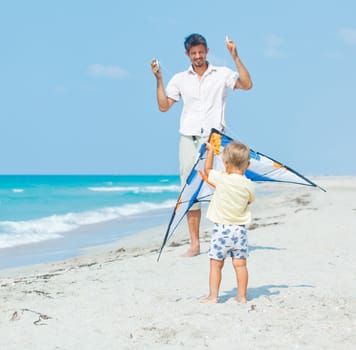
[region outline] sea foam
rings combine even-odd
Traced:
[[[116,219],[124,219],[138,214],[147,215],[150,211],[173,208],[175,202],[170,200],[159,204],[147,202],[141,202],[133,204],[127,204],[122,206],[101,208],[97,210],[77,213],[69,213],[62,215],[53,215],[46,217],[25,221],[0,221],[0,248],[4,248],[13,247],[19,245],[39,242],[47,240],[56,239],[62,237],[62,233],[72,231],[82,226],[87,225],[100,223]]]
[[[121,192],[142,193],[153,193],[174,192],[178,192],[180,191],[180,187],[175,185],[171,185],[169,186],[123,186],[101,187],[91,187],[87,188],[91,191],[100,192]]]

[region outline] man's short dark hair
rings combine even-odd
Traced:
[[[194,33],[185,38],[184,45],[185,48],[188,53],[192,46],[203,45],[204,45],[205,48],[207,48],[207,44],[206,40],[202,35],[195,33]]]

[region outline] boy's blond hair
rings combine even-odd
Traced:
[[[223,161],[227,163],[231,166],[236,167],[240,169],[247,168],[249,164],[250,156],[250,148],[246,145],[240,142],[231,141],[223,150],[222,157]]]

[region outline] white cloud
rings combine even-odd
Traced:
[[[347,44],[354,45],[356,45],[356,29],[348,28],[340,28],[338,32],[339,35],[342,40],[343,41]]]
[[[274,34],[268,34],[265,40],[265,44],[264,55],[271,58],[283,58],[287,56],[285,52],[283,50],[283,39],[280,37]]]
[[[110,66],[99,64],[93,64],[89,66],[88,67],[87,72],[89,76],[93,77],[104,78],[117,79],[121,79],[126,77],[130,74],[127,71],[117,66]]]

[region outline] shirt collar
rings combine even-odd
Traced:
[[[212,71],[216,71],[217,69],[217,68],[208,62],[206,63],[208,63],[208,67],[206,71],[205,70],[204,75],[210,74]],[[190,65],[187,71],[190,74],[194,74],[195,76],[196,72],[193,69],[192,65]]]

